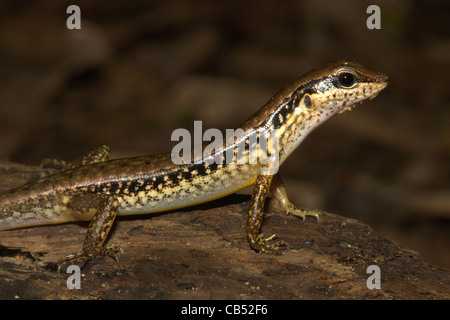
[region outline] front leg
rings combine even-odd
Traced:
[[[97,211],[90,223],[81,251],[77,253],[66,256],[58,261],[58,269],[66,267],[70,265],[83,265],[88,261],[96,257],[103,256],[109,256],[116,260],[116,254],[122,252],[122,250],[119,246],[112,244],[104,248],[104,243],[117,215],[119,203],[117,199],[113,197],[103,198],[93,195],[89,197],[74,199],[70,205],[77,208],[77,210],[81,212],[89,210],[95,206]]]
[[[314,211],[301,209],[295,206],[288,198],[287,192],[283,182],[280,175],[277,173],[274,177],[272,182],[270,188],[271,193],[275,199],[277,199],[281,206],[285,209],[287,214],[291,213],[305,220],[305,216],[312,216],[319,220],[319,215]]]
[[[264,238],[260,231],[264,213],[264,204],[267,193],[268,193],[273,176],[271,175],[258,175],[250,202],[250,207],[247,216],[246,227],[248,240],[252,248],[256,251],[262,253],[280,254],[283,246],[287,245],[282,241],[270,244],[269,242],[277,236],[273,235],[267,238]]]

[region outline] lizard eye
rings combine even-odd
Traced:
[[[355,75],[351,73],[347,72],[343,72],[345,73],[341,73],[338,77],[339,84],[343,87],[347,88],[351,87],[355,84],[356,80]]]

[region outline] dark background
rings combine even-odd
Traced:
[[[50,156],[73,161],[97,145],[106,144],[112,148],[114,158],[168,152],[175,143],[170,141],[171,132],[178,128],[193,129],[193,120],[203,120],[203,128],[235,128],[257,110],[285,83],[320,65],[343,58],[353,59],[371,69],[389,74],[391,84],[377,98],[331,120],[312,134],[289,159],[281,169],[291,200],[301,207],[321,209],[362,220],[386,237],[420,252],[429,262],[450,267],[450,17],[449,1],[293,1],[199,1],[23,1],[0,1],[0,158],[33,165]],[[81,7],[81,30],[68,30],[66,9],[71,3]],[[381,8],[381,30],[368,30],[366,8],[375,3]]]

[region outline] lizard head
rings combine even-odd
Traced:
[[[282,160],[286,158],[303,140],[313,130],[333,116],[350,110],[357,104],[374,97],[388,85],[388,77],[382,73],[371,71],[356,62],[346,61],[339,61],[314,70],[293,81],[281,90],[269,101],[262,113],[267,120],[264,126],[270,130],[277,129],[280,142],[280,155]],[[262,119],[263,115],[258,117]]]
[[[388,83],[388,78],[385,74],[369,70],[363,66],[355,62],[349,61],[340,61],[330,64],[306,74],[298,80],[298,87],[292,94],[294,105],[298,108],[297,112],[301,112],[313,118],[319,123],[335,114],[345,112],[351,110],[356,104],[375,97],[378,93],[386,87]]]

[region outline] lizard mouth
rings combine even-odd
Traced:
[[[366,100],[371,100],[375,98],[388,84],[388,80],[384,78],[383,79],[384,83],[380,81],[379,85],[371,92],[370,96],[369,96],[358,101],[345,106],[340,110],[339,110],[338,114],[342,114],[348,111],[351,111],[357,104],[361,104]]]
[[[357,106],[355,105],[361,104],[363,103],[365,99],[360,101],[359,101],[352,104],[346,106],[341,109],[338,113],[338,114],[342,114],[352,110]],[[372,100],[374,97],[378,95],[378,92],[368,99]]]

